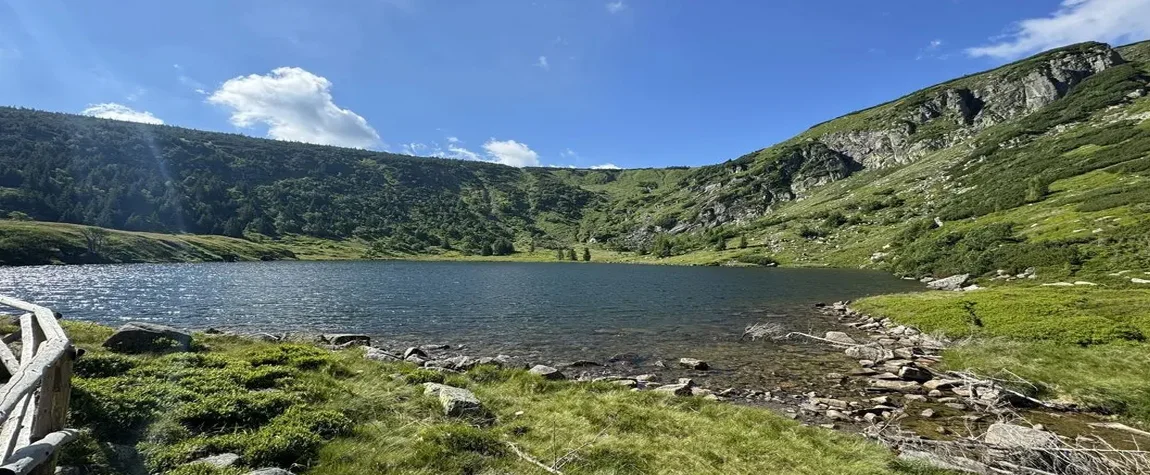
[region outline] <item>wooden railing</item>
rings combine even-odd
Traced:
[[[63,428],[67,418],[71,386],[72,366],[77,354],[69,339],[57,321],[57,315],[50,309],[0,295],[0,311],[9,306],[24,313],[19,317],[20,329],[2,337],[0,344],[0,361],[11,376],[0,390],[0,449],[3,453],[0,459],[0,474],[53,474],[55,469],[55,454],[61,446],[76,438],[78,431]],[[10,345],[19,342],[20,354],[18,358]]]

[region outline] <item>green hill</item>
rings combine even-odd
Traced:
[[[510,244],[516,252],[588,245],[620,260],[639,258],[702,263],[779,261],[785,264],[879,267],[910,275],[1040,268],[1046,276],[1093,274],[1124,267],[1150,268],[1147,213],[1150,203],[1144,176],[1150,169],[1150,42],[1115,48],[1097,42],[1056,49],[986,72],[963,77],[817,125],[787,141],[720,164],[694,168],[619,170],[518,169],[485,163],[413,157],[10,108],[0,108],[0,215],[142,232],[223,235],[269,244],[315,239],[345,242],[369,256],[505,254]],[[15,245],[0,244],[0,263],[33,263],[47,258],[13,255]],[[241,258],[267,254],[239,253]]]

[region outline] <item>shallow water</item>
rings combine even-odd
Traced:
[[[736,378],[745,384],[774,384],[811,373],[809,366],[825,358],[832,367],[844,358],[820,345],[799,341],[739,341],[746,324],[774,320],[789,330],[819,333],[837,325],[811,310],[813,304],[884,293],[921,290],[921,284],[900,280],[884,273],[858,270],[684,267],[600,264],[408,262],[274,262],[61,266],[0,268],[0,292],[52,307],[70,318],[113,324],[136,319],[198,329],[210,327],[273,332],[364,332],[387,344],[444,343],[467,345],[469,354],[507,354],[555,362],[578,359],[604,360],[617,353],[637,353],[641,364],[687,356],[706,359],[716,368],[709,376]]]

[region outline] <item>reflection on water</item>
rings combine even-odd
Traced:
[[[825,352],[804,342],[738,342],[745,325],[772,318],[792,330],[820,332],[834,324],[810,311],[812,303],[921,289],[918,283],[902,281],[884,273],[852,270],[683,267],[595,264],[402,262],[257,262],[235,263],[110,265],[0,268],[0,292],[52,307],[70,318],[113,324],[129,320],[144,320],[192,328],[214,327],[273,332],[363,332],[383,341],[463,343],[479,352],[501,352],[517,355],[541,355],[554,359],[605,359],[615,353],[632,352],[650,359],[673,359],[688,355],[710,359],[719,371],[735,371],[768,359],[787,359],[798,351]]]

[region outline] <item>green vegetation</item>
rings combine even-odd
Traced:
[[[548,260],[539,250],[567,262],[575,249],[586,247],[601,261],[694,264],[752,263],[738,257],[751,250],[764,261],[793,266],[873,267],[915,276],[1037,267],[1042,279],[1098,275],[1121,269],[1150,269],[1147,175],[1150,170],[1149,46],[1144,42],[1116,49],[1128,62],[1072,82],[1064,96],[1035,111],[1009,119],[965,116],[984,107],[971,91],[1042,73],[1051,61],[1073,55],[1112,55],[1104,44],[1086,43],[1053,50],[989,71],[960,78],[815,126],[795,138],[716,165],[693,168],[619,170],[517,169],[484,163],[411,157],[0,107],[0,217],[0,257],[3,264],[259,259],[462,259]],[[904,148],[925,152],[878,168],[866,156],[850,157],[827,134],[906,131]],[[72,223],[138,232],[109,234],[109,246],[92,249],[75,236],[81,229],[43,225],[28,220]],[[1002,122],[987,128],[980,119]],[[1112,216],[1101,225],[1090,221]]]
[[[1020,384],[1016,388],[1044,397],[1064,399],[1104,413],[1119,414],[1143,423],[1150,423],[1150,345],[1144,342],[1150,332],[1150,290],[1113,290],[1078,287],[1064,288],[1010,286],[972,292],[940,292],[872,297],[858,301],[855,306],[867,314],[885,316],[929,332],[941,332],[953,338],[976,337],[943,352],[945,367],[1015,380],[1011,373],[1036,384],[1032,386]]]
[[[86,429],[88,434],[65,450],[63,463],[88,466],[96,474],[124,470],[123,461],[105,443],[132,444],[140,450],[149,471],[182,474],[240,474],[240,468],[219,470],[191,462],[203,456],[226,452],[241,454],[240,465],[251,468],[268,466],[293,467],[297,473],[349,474],[372,473],[543,473],[512,453],[510,443],[548,464],[569,454],[563,467],[564,473],[823,473],[832,474],[934,473],[897,463],[886,450],[860,438],[802,425],[766,410],[648,392],[636,393],[614,385],[548,381],[524,371],[482,366],[462,374],[445,374],[402,363],[380,363],[364,359],[359,349],[334,352],[307,345],[263,343],[226,336],[197,335],[199,349],[193,353],[124,356],[106,353],[97,344],[112,331],[92,324],[69,322],[65,329],[88,353],[77,361],[71,425]],[[422,396],[421,382],[441,382],[473,390],[491,412],[487,418],[446,418],[436,399]]]

